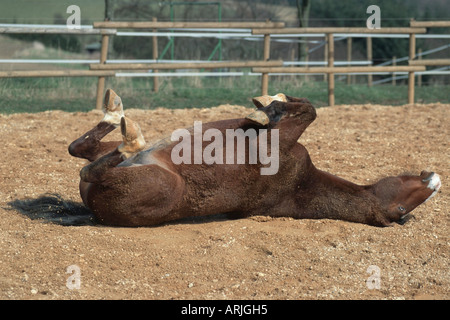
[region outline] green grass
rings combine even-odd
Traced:
[[[160,89],[157,93],[153,92],[153,78],[108,78],[105,87],[114,89],[122,98],[126,108],[154,109],[158,107],[171,108],[206,108],[228,103],[252,107],[251,98],[261,94],[261,77],[246,76],[242,77],[205,78],[159,78]],[[23,112],[39,112],[49,110],[80,111],[84,112],[95,109],[97,78],[26,78],[24,79],[0,79],[0,113],[7,114]],[[80,6],[82,20],[102,20],[104,5],[104,0],[47,0],[37,5],[32,5],[30,0],[14,0],[1,5],[0,15],[5,22],[30,23],[52,23],[57,16],[67,19],[66,7],[73,3]],[[335,96],[335,104],[368,104],[401,105],[407,103],[407,85],[378,85],[370,88],[364,83],[348,86],[344,82],[336,81]],[[282,92],[292,96],[308,98],[316,107],[328,106],[328,96],[327,83],[314,81],[312,75],[307,82],[304,76],[287,76],[283,77],[269,77],[269,95]],[[41,58],[82,59],[87,57],[80,53],[72,53],[47,47],[43,50],[32,49],[28,42],[0,35],[0,55],[6,57],[27,58]],[[420,103],[431,103],[435,102],[450,103],[448,87],[441,85],[416,87],[416,101]],[[52,69],[83,69],[87,66],[61,65],[29,66],[33,69],[42,68]],[[366,77],[360,75],[357,79],[366,82]],[[323,79],[321,76],[314,79]]]
[[[104,0],[45,0],[41,1],[19,0],[15,0],[13,1],[2,1],[0,8],[0,19],[5,23],[17,23],[40,24],[53,24],[57,18],[64,21],[72,14],[66,12],[69,5],[78,5],[80,8],[80,14],[82,22],[89,21],[102,21],[104,18]]]
[[[122,98],[126,108],[152,109],[159,107],[170,108],[204,108],[217,106],[221,104],[234,104],[252,107],[251,98],[260,95],[260,77],[245,76],[233,78],[160,78],[160,88],[157,94],[153,92],[153,80],[145,78],[112,78],[106,80],[106,87],[114,89]],[[7,114],[25,112],[33,113],[49,110],[62,110],[71,112],[80,111],[84,112],[95,109],[97,78],[29,78],[27,79],[0,79],[0,113]],[[407,103],[407,85],[381,85],[369,87],[365,84],[348,85],[336,81],[335,96],[335,104],[368,104],[401,105]],[[287,77],[282,79],[271,78],[269,82],[269,94],[274,94],[282,92],[292,96],[308,98],[316,107],[322,107],[328,105],[327,88],[327,82],[305,82],[293,77]],[[415,94],[416,102],[423,103],[450,103],[450,98],[447,87],[442,85],[416,87]]]

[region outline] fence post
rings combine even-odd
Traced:
[[[408,103],[413,105],[414,101],[414,93],[415,77],[414,72],[409,72],[408,79]],[[410,42],[409,43],[409,60],[411,61],[414,59],[415,55],[415,45],[416,47],[415,34],[411,33],[409,37]]]
[[[158,41],[156,36],[153,36],[152,41],[153,49],[152,47],[153,53],[153,59],[156,61],[158,58]],[[158,77],[154,76],[156,77],[153,77],[153,90],[154,92],[158,92],[159,88],[159,84]],[[153,16],[152,20],[153,22],[157,22],[157,18]],[[157,28],[153,29],[153,32],[157,32]],[[154,73],[158,73],[158,70],[153,70]]]
[[[334,37],[332,33],[327,34],[328,50],[328,67],[333,67],[334,65]],[[328,96],[329,106],[334,106],[335,102],[334,89],[335,86],[334,81],[334,73],[329,73],[328,76]]]
[[[350,66],[350,63],[352,59],[352,39],[351,37],[347,37],[347,61],[349,62],[347,66]],[[349,74],[347,76],[347,83],[349,86],[352,82],[352,76],[353,75]]]
[[[372,56],[373,58],[372,51],[372,37],[369,36],[365,39],[367,39],[367,59],[368,61],[372,61]],[[372,74],[368,74],[368,86],[371,87],[372,85],[372,78],[373,80]]]
[[[327,62],[328,60],[328,50],[329,52],[328,45],[328,35],[325,35],[325,39],[324,52],[324,61]],[[327,81],[328,79],[328,75],[326,72],[324,75],[324,80],[322,81]]]
[[[418,87],[421,87],[422,85],[422,75],[420,74],[419,73],[417,77],[418,83]],[[421,56],[422,50],[420,47],[418,50],[418,60],[422,60],[422,54]]]
[[[307,43],[306,44],[306,53],[305,62],[307,63],[307,67],[309,63],[309,51],[308,53],[309,49]],[[308,82],[309,81],[309,77],[308,74],[306,74],[304,80],[305,78],[305,82]]]
[[[102,107],[103,94],[105,86],[105,77],[99,77],[98,80],[97,92],[96,105],[96,109],[101,109]],[[100,63],[103,64],[106,62],[108,50],[109,40],[109,36],[106,34],[102,34],[102,39],[100,57]]]
[[[264,61],[268,61],[270,57],[270,34],[265,34],[264,37],[264,44],[263,59]],[[268,93],[268,73],[262,73],[262,95],[267,95]]]
[[[396,76],[394,71],[392,74],[392,85],[395,86],[396,86]],[[393,56],[392,63],[393,66],[396,66],[397,64],[396,60],[396,56]]]

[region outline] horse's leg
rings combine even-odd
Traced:
[[[280,93],[275,96],[264,96],[252,99],[254,103],[259,109],[246,118],[263,126],[269,129],[279,129],[280,147],[289,148],[295,144],[305,130],[316,118],[316,113],[315,109],[307,99],[303,98],[294,98]]]
[[[83,168],[80,173],[81,179],[83,182],[92,183],[100,183],[104,181],[109,170],[113,168],[126,159],[143,150],[145,146],[145,141],[138,124],[123,116],[120,123],[123,141],[111,152],[99,158]]]
[[[112,151],[120,145],[122,141],[101,142],[101,139],[120,125],[121,118],[123,117],[123,106],[120,98],[113,90],[108,89],[105,95],[103,106],[104,117],[95,127],[87,132],[70,144],[69,149],[69,153],[73,156],[86,159],[92,162],[104,155]]]

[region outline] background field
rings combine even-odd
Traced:
[[[152,93],[153,82],[151,78],[133,78],[107,79],[106,86],[119,90],[126,104],[134,108],[152,109],[157,107],[176,108],[211,107],[224,103],[248,105],[251,97],[259,94],[260,77],[245,76],[240,78],[189,78],[160,78],[160,92]],[[37,112],[45,110],[87,111],[94,107],[97,82],[96,78],[66,79],[61,78],[45,79],[0,79],[0,113]],[[48,35],[0,35],[0,59],[98,59],[99,52],[89,53],[84,49],[86,45],[99,43],[100,36]],[[172,18],[168,1],[155,2],[139,0],[110,0],[113,20],[130,21],[147,21],[155,17],[160,21],[215,21],[219,19],[217,5],[175,5]],[[366,86],[368,76],[357,76],[353,86],[346,85],[346,79],[336,75],[336,104],[360,104],[369,102],[374,104],[397,105],[404,104],[407,99],[406,80],[399,80],[395,87],[390,84]],[[296,26],[298,22],[296,2],[287,0],[277,1],[230,1],[222,1],[221,21],[263,21],[267,19],[285,22],[287,26]],[[69,14],[65,11],[73,1],[43,0],[37,4],[27,0],[6,1],[1,4],[0,23],[11,23],[65,24]],[[315,27],[322,26],[364,26],[368,15],[364,12],[371,1],[349,0],[339,4],[330,0],[311,0],[309,26]],[[411,17],[420,20],[447,19],[448,2],[440,0],[424,2],[416,0],[402,2],[402,11],[390,1],[381,0],[376,3],[382,8],[382,27],[407,27]],[[322,76],[289,76],[285,77],[270,77],[269,94],[284,92],[296,96],[308,97],[318,108],[327,105],[327,86]],[[111,40],[108,59],[148,59],[152,57],[152,41],[145,37],[116,37]],[[448,88],[450,76],[422,76],[423,87],[416,87],[416,103],[450,102],[450,94]],[[176,38],[174,49],[175,59],[207,60],[217,43],[217,39]],[[222,40],[223,60],[244,59],[262,59],[262,41]],[[408,54],[408,39],[380,39],[374,38],[373,43],[373,63],[378,64],[390,60],[393,56],[402,57]],[[81,8],[81,24],[87,24],[103,20],[105,15],[105,0],[80,0],[75,3]],[[270,58],[288,61],[300,59],[298,43],[281,43],[273,41]],[[76,68],[87,69],[88,65],[40,64],[22,64],[0,63],[0,70],[31,70]],[[366,39],[354,38],[352,60],[366,60]],[[427,50],[448,44],[448,39],[417,39],[417,49]],[[309,43],[309,61],[324,61],[323,50],[318,43]],[[335,61],[346,60],[345,41],[335,40]],[[425,57],[431,59],[448,57],[449,48]],[[158,38],[160,59],[168,39]],[[446,28],[433,28],[432,33],[447,33]],[[374,75],[374,80],[382,78]],[[212,59],[218,59],[217,53]],[[166,54],[165,59],[171,58]]]
[[[156,93],[152,92],[153,84],[152,80],[140,79],[129,79],[123,80],[111,79],[107,80],[107,86],[121,93],[124,105],[131,108],[150,109],[161,107],[172,109],[197,108],[213,107],[223,103],[236,104],[251,107],[251,98],[260,95],[260,84],[259,77],[249,77],[240,78],[164,79],[160,82],[160,90]],[[0,113],[33,112],[39,112],[47,110],[82,111],[88,111],[95,108],[96,87],[97,79],[29,79],[25,81],[16,79],[4,80],[0,86]],[[335,91],[337,104],[362,104],[368,102],[385,105],[400,105],[405,104],[407,97],[407,85],[392,86],[388,85],[369,87],[365,84],[355,85],[337,84]],[[321,82],[306,82],[293,78],[289,79],[270,80],[269,93],[274,94],[282,92],[292,96],[307,97],[317,107],[327,106],[327,83]],[[416,88],[416,99],[417,103],[450,102],[450,95],[447,86],[440,85]]]
[[[92,21],[101,21],[104,17],[104,0],[42,0],[38,1],[22,0],[16,0],[12,1],[2,1],[0,17],[2,23],[11,23],[46,24],[51,24],[55,23],[55,19],[60,19],[56,22],[64,23],[69,15],[66,12],[68,6],[73,5],[77,5],[84,10],[82,10],[82,24],[87,23],[92,23]]]
[[[153,92],[153,78],[108,78],[105,86],[119,91],[126,106],[131,108],[150,109],[161,107],[173,109],[213,107],[225,103],[251,107],[251,97],[260,95],[260,76],[245,76],[241,77],[186,77],[182,78],[172,77],[159,78],[159,92]],[[0,113],[35,112],[50,110],[79,111],[88,111],[95,108],[97,78],[22,78],[20,79],[0,79]],[[395,87],[390,84],[367,86],[367,75],[355,76],[354,85],[346,85],[346,79],[336,82],[335,94],[337,104],[362,104],[368,102],[385,105],[403,105],[407,100],[407,84],[401,79]],[[270,77],[269,94],[284,92],[289,95],[309,98],[317,108],[328,105],[327,83],[323,81],[323,76],[285,76],[281,77]],[[37,46],[32,42],[0,36],[0,42],[6,44],[0,47],[0,58],[8,59],[12,57],[20,59],[98,59],[98,53],[91,54],[69,52],[55,48]],[[418,103],[450,103],[450,92],[447,84],[438,82],[416,88],[415,96]],[[75,68],[86,69],[86,66],[61,64],[54,65],[34,64],[0,64],[0,70],[17,70],[30,69],[34,70]]]

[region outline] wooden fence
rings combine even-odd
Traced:
[[[157,22],[155,18],[152,22],[118,22],[114,21],[98,22],[93,24],[94,28],[115,29],[151,29],[156,32],[159,29],[172,29],[176,28],[197,29],[211,28],[216,29],[244,28],[255,30],[262,28],[271,28],[275,30],[278,28],[283,28],[286,24],[278,22],[184,22]],[[168,69],[172,70],[181,69],[202,69],[225,68],[242,68],[259,67],[263,66],[267,67],[282,66],[283,61],[268,61],[268,58],[261,61],[237,61],[217,62],[195,63],[174,63],[134,64],[106,64],[106,55],[104,59],[100,59],[100,64],[90,64],[90,70],[152,70],[157,73],[159,70]],[[101,101],[104,89],[104,83],[99,83],[97,94],[97,99],[96,108],[101,108]],[[154,39],[153,43],[154,47],[153,58],[157,60],[157,43]],[[102,49],[104,45],[104,41],[108,42],[108,35],[104,35],[102,41]]]
[[[265,39],[264,52],[264,58],[270,59],[270,36],[274,34],[294,34],[321,33],[326,34],[326,39],[328,46],[328,67],[322,68],[311,68],[307,67],[299,68],[286,67],[280,68],[253,68],[253,72],[258,72],[262,73],[262,94],[267,94],[268,82],[268,74],[272,72],[295,73],[328,73],[328,105],[332,107],[335,103],[334,87],[335,89],[334,78],[334,73],[380,72],[392,72],[405,71],[409,72],[408,85],[408,103],[414,103],[414,72],[421,71],[425,71],[425,66],[403,66],[381,67],[372,66],[368,67],[334,67],[334,34],[359,33],[366,35],[375,34],[409,34],[409,56],[412,61],[415,56],[415,34],[426,33],[426,28],[421,28],[411,27],[409,28],[385,28],[379,29],[357,28],[291,28],[269,29],[263,29],[253,30],[252,34],[263,34]]]
[[[160,70],[194,69],[235,68],[252,68],[252,72],[261,74],[261,94],[268,94],[269,73],[287,73],[291,74],[302,73],[322,73],[327,75],[328,87],[328,101],[330,106],[335,105],[334,90],[334,75],[343,73],[408,72],[408,103],[414,103],[415,72],[426,71],[426,66],[439,65],[450,65],[450,59],[428,60],[414,60],[416,47],[416,34],[425,34],[428,27],[450,27],[450,21],[419,22],[411,21],[410,28],[385,28],[372,30],[365,28],[285,28],[284,23],[274,22],[159,22],[155,21],[149,22],[120,22],[110,21],[94,23],[92,29],[58,29],[11,27],[13,28],[0,28],[0,33],[58,33],[81,34],[96,34],[101,35],[100,63],[90,65],[90,70],[32,71],[8,71],[0,72],[0,78],[21,77],[80,77],[91,76],[98,77],[96,108],[101,108],[103,95],[105,87],[105,78],[115,76],[117,70],[152,70],[156,72]],[[252,35],[263,35],[263,60],[257,61],[232,61],[185,63],[106,63],[108,54],[109,38],[117,33],[117,29],[151,29],[155,32],[159,29],[167,29],[179,28],[199,29],[208,28],[215,29],[238,28],[252,29]],[[405,66],[350,66],[338,67],[334,66],[334,34],[352,34],[357,33],[365,36],[369,39],[372,34],[409,34],[409,64]],[[283,67],[283,60],[270,60],[270,49],[271,35],[293,34],[300,36],[307,34],[325,34],[327,45],[327,67]],[[156,36],[153,40],[154,50],[157,46]],[[157,60],[157,50],[153,52],[153,59]]]
[[[450,59],[426,59],[414,60],[411,57],[408,63],[411,66],[449,66],[450,64]],[[428,28],[439,27],[450,27],[450,21],[416,21],[412,20],[410,23],[411,28],[412,27]],[[410,52],[410,58],[411,56],[411,50]]]

